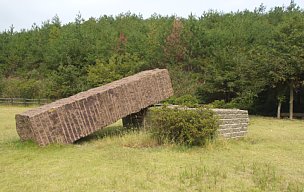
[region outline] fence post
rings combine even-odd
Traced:
[[[34,104],[43,105],[48,103],[52,101],[51,100],[45,99],[40,99],[42,98],[36,99],[19,98],[15,98],[10,97],[6,98],[0,98],[0,104],[13,105],[19,105],[28,106],[32,104]]]

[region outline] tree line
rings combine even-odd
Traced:
[[[112,16],[105,15],[98,18],[91,18],[85,21],[79,13],[73,22],[62,24],[58,15],[40,25],[33,24],[31,28],[17,31],[12,27],[0,33],[0,97],[44,98],[57,99],[69,96],[93,87],[99,86],[143,70],[158,68],[169,68],[176,96],[170,101],[183,100],[195,100],[201,103],[212,103],[216,106],[227,107],[235,107],[246,109],[255,114],[273,115],[280,111],[304,112],[304,11],[292,1],[288,7],[280,6],[268,10],[262,5],[253,11],[246,10],[228,13],[213,11],[204,12],[201,16],[189,15],[187,19],[174,16],[163,16],[155,14],[146,19],[139,15],[128,13]]]

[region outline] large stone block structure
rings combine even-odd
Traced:
[[[52,143],[72,143],[80,138],[88,135],[106,126],[111,124],[124,117],[141,111],[151,105],[159,102],[173,95],[173,91],[168,71],[165,69],[156,69],[154,70],[144,71],[132,76],[127,77],[113,82],[100,87],[94,88],[67,98],[65,98],[29,111],[16,115],[16,128],[21,140],[32,140],[43,146]]]

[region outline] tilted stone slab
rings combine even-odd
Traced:
[[[155,70],[144,71],[132,76],[127,77],[100,87],[94,88],[67,98],[61,99],[54,102],[26,112],[16,115],[16,128],[21,140],[32,140],[43,146],[52,143],[71,143],[100,129],[115,122],[120,119],[130,114],[138,112],[142,109],[159,102],[173,95],[173,91],[168,71],[165,69],[153,69]]]

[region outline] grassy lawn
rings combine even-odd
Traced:
[[[297,120],[293,121],[259,117],[250,117],[249,135],[244,139],[236,141],[232,140],[227,141],[220,139],[203,147],[188,148],[168,145],[160,146],[149,137],[148,133],[134,132],[125,133],[119,126],[119,122],[111,127],[99,132],[72,145],[53,145],[42,148],[30,142],[20,142],[15,129],[14,114],[24,111],[28,109],[23,107],[8,107],[0,106],[0,191],[145,191],[304,191],[304,121]]]

